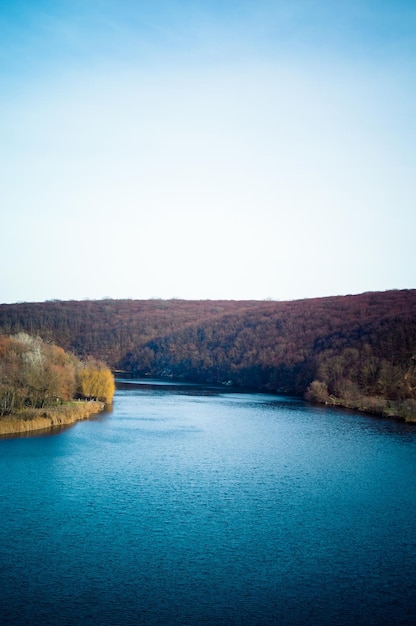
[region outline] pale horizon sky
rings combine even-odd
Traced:
[[[416,4],[411,0],[199,0],[0,0],[0,169],[1,261],[0,302],[114,298],[253,299],[293,299],[415,287],[416,166]]]

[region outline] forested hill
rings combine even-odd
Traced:
[[[365,408],[379,412],[379,407],[401,402],[402,410],[409,412],[416,403],[416,290],[396,290],[355,295],[280,302],[260,301],[109,300],[6,304],[0,306],[0,331],[5,334],[13,334],[22,330],[39,336],[81,356],[92,355],[106,362],[113,368],[141,375],[166,375],[204,382],[218,382],[254,388],[308,395],[310,399]]]

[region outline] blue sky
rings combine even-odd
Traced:
[[[0,118],[1,302],[113,297],[150,298],[288,299],[415,287],[415,202],[416,4],[412,1],[247,0],[152,0],[0,0]]]

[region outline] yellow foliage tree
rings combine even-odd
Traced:
[[[111,403],[115,392],[115,384],[113,375],[110,369],[100,362],[94,361],[90,361],[83,364],[78,370],[77,374],[78,392],[82,397],[92,399],[99,400],[107,403]]]

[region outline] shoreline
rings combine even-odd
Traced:
[[[393,401],[377,398],[366,398],[366,401],[358,402],[349,401],[331,396],[326,400],[319,401],[315,400],[306,400],[313,404],[317,404],[356,411],[370,416],[385,419],[391,419],[409,424],[416,424],[416,412],[412,402],[412,406],[406,405],[406,402]]]
[[[6,436],[23,434],[56,427],[70,425],[82,420],[86,419],[103,411],[106,405],[102,402],[96,401],[77,401],[57,407],[49,407],[42,409],[26,409],[22,413],[0,418],[0,436]]]

